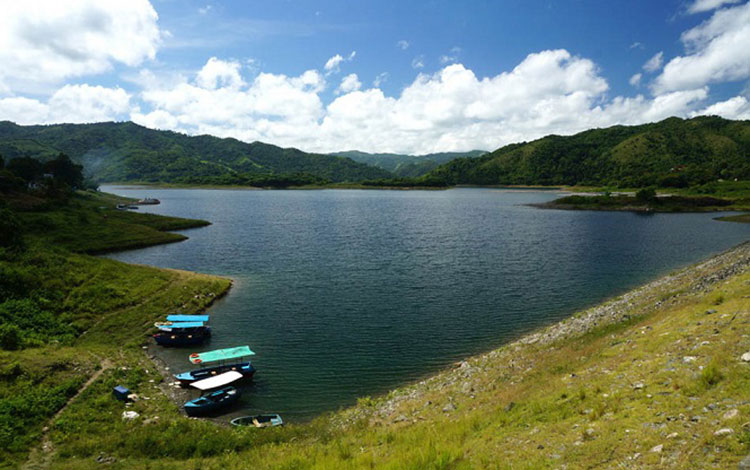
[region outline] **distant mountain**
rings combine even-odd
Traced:
[[[473,150],[466,152],[446,152],[421,155],[412,155],[388,153],[369,153],[358,151],[346,151],[330,153],[330,155],[346,157],[358,162],[381,168],[393,173],[399,177],[417,177],[427,173],[441,164],[460,157],[473,158],[478,157],[488,152],[481,150]]]
[[[302,181],[358,181],[393,177],[390,172],[342,157],[308,153],[292,148],[283,148],[259,142],[247,143],[231,138],[219,138],[207,135],[191,136],[169,131],[152,130],[130,122],[114,123],[41,125],[33,126],[20,126],[4,120],[0,125],[0,154],[7,160],[26,155],[45,160],[53,158],[61,152],[66,153],[76,162],[84,165],[84,171],[93,178],[102,182],[125,181],[188,183],[242,184],[257,180],[272,181],[286,176],[303,174]]]
[[[722,179],[750,180],[750,121],[734,121],[712,116],[689,119],[670,118],[660,122],[635,126],[616,126],[604,129],[596,129],[565,137],[552,135],[531,142],[508,145],[478,158],[455,159],[429,172],[424,178],[450,185],[461,184],[493,185],[504,184],[535,185],[607,185],[623,187],[641,187],[655,185],[666,187],[686,187]]]

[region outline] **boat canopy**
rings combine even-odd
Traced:
[[[239,372],[235,371],[231,371],[192,383],[191,386],[199,390],[204,391],[222,387],[241,379],[244,375]]]
[[[202,364],[233,359],[235,359],[256,354],[247,346],[238,347],[215,350],[201,353],[194,353],[189,356],[190,362],[194,364]]]
[[[173,322],[192,322],[196,321],[201,322],[209,322],[209,315],[177,315],[167,315],[166,320]]]
[[[191,322],[173,322],[166,324],[159,325],[158,328],[162,330],[170,331],[176,328],[196,328],[204,326],[204,323],[199,321],[195,321]]]

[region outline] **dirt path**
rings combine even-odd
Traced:
[[[49,437],[49,430],[52,424],[67,408],[72,403],[107,370],[113,366],[112,362],[107,359],[103,359],[100,364],[100,369],[95,372],[83,385],[74,396],[69,399],[64,406],[57,411],[44,427],[40,445],[32,449],[30,453],[27,462],[20,468],[23,470],[39,470],[48,468],[52,457],[54,453],[54,448]]]

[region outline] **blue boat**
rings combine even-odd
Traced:
[[[209,321],[209,315],[188,315],[177,314],[173,315],[167,315],[166,320],[169,322],[193,322],[195,321],[200,322],[204,322],[204,323]]]
[[[197,321],[193,322],[168,322],[158,325],[159,332],[153,335],[157,344],[164,346],[180,346],[199,345],[211,337],[211,328],[202,322]]]
[[[181,386],[186,387],[197,381],[209,378],[230,371],[236,371],[242,374],[243,379],[251,379],[256,371],[249,360],[243,359],[256,354],[247,346],[228,348],[200,353],[194,353],[189,356],[189,360],[194,364],[213,365],[197,369],[176,374],[173,376],[179,381]]]
[[[236,402],[241,395],[239,390],[232,386],[227,386],[208,393],[198,398],[189,401],[184,404],[184,408],[188,416],[202,416],[214,413],[227,408]],[[219,377],[215,377],[207,380],[212,380]]]

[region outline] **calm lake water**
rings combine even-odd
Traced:
[[[750,238],[749,225],[712,221],[717,214],[651,214],[539,210],[523,204],[552,200],[558,193],[546,191],[508,191],[488,189],[458,189],[439,191],[320,190],[316,191],[161,190],[113,186],[102,190],[130,197],[154,196],[162,201],[160,206],[142,207],[140,211],[211,220],[213,226],[185,231],[188,241],[109,255],[122,261],[225,275],[236,280],[232,291],[211,309],[214,336],[204,350],[248,344],[257,354],[253,362],[258,370],[254,384],[246,388],[241,407],[233,415],[260,410],[278,412],[288,419],[301,419],[354,403],[357,397],[380,394],[400,385],[424,377],[470,355],[492,349],[520,335],[678,268],[729,248]],[[163,350],[163,356],[174,371],[187,370],[189,349]]]

